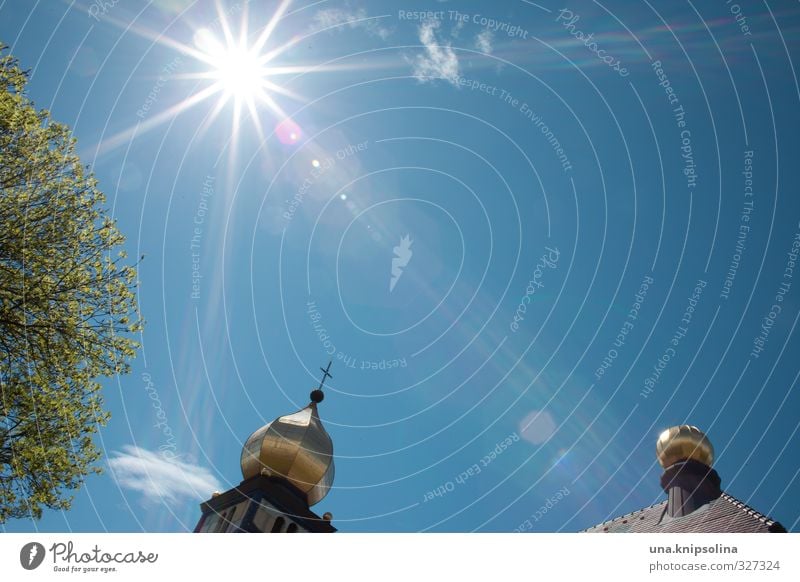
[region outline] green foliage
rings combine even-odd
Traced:
[[[11,517],[40,517],[43,507],[66,509],[85,476],[100,469],[94,464],[101,456],[91,437],[109,417],[103,409],[98,378],[129,372],[128,362],[139,345],[129,336],[141,327],[135,300],[136,270],[124,264],[126,254],[119,250],[124,240],[113,220],[104,214],[105,199],[92,175],[85,174],[67,126],[51,121],[49,111],[37,111],[24,93],[27,77],[0,43],[0,523]]]

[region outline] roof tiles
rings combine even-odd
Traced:
[[[690,514],[682,517],[670,518],[666,511],[667,501],[656,504],[586,529],[585,533],[701,533],[726,533],[730,532],[753,533],[786,532],[781,524],[758,512],[732,496],[723,492],[720,497],[702,506]]]

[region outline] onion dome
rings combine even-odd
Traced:
[[[662,467],[667,468],[681,461],[692,460],[697,461],[711,468],[714,458],[714,450],[710,441],[704,433],[696,427],[687,425],[681,425],[672,427],[662,432],[658,439],[656,446],[656,452],[658,460]]]
[[[304,408],[292,414],[280,417],[256,431],[248,439],[242,450],[241,465],[243,477],[247,479],[263,474],[283,478],[307,496],[308,506],[316,504],[328,493],[334,479],[333,444],[318,415],[317,404],[321,399],[322,392],[316,389],[312,395],[312,402]]]

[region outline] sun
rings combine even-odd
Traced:
[[[211,82],[196,95],[203,99],[218,94],[217,104],[206,121],[210,124],[229,102],[233,102],[233,135],[238,132],[243,111],[248,112],[260,137],[264,137],[259,111],[266,108],[277,120],[284,120],[288,117],[276,100],[277,96],[298,100],[303,99],[276,81],[282,75],[303,72],[304,67],[290,67],[277,65],[274,61],[298,40],[293,39],[283,45],[270,47],[268,42],[288,4],[288,0],[284,0],[270,20],[257,34],[250,36],[246,10],[237,32],[220,12],[219,21],[222,29],[215,32],[207,28],[197,29],[193,36],[193,48],[190,53],[205,66],[205,70],[190,76]]]
[[[292,0],[281,0],[267,22],[254,26],[249,17],[248,3],[244,3],[240,22],[236,26],[223,11],[220,0],[214,0],[218,16],[215,24],[195,29],[188,43],[144,28],[136,29],[135,33],[191,58],[195,62],[194,70],[179,74],[175,77],[195,83],[195,90],[186,98],[120,132],[105,139],[97,146],[99,151],[107,151],[120,146],[133,137],[142,134],[171,121],[179,114],[207,101],[216,101],[199,128],[201,134],[208,130],[224,110],[231,110],[230,157],[235,157],[235,147],[241,128],[254,129],[263,141],[267,137],[261,122],[267,120],[279,142],[290,145],[298,143],[303,135],[302,129],[282,107],[281,103],[308,102],[305,98],[288,88],[295,79],[304,75],[328,71],[329,67],[312,64],[288,64],[284,61],[289,50],[306,37],[301,34],[290,35],[288,39],[277,43],[274,35]],[[251,122],[244,127],[241,122],[243,115],[249,115]]]
[[[200,29],[195,35],[195,45],[202,51],[209,66],[207,77],[214,81],[223,93],[224,97],[247,102],[266,95],[270,85],[267,78],[268,70],[264,62],[265,58],[253,47],[247,47],[244,42],[239,41],[229,44],[223,44],[216,39],[211,32],[206,29]]]
[[[239,47],[236,47],[230,50],[226,50],[214,64],[216,68],[214,75],[227,95],[236,98],[247,100],[256,97],[262,89],[262,82],[266,77],[266,71],[255,54]]]

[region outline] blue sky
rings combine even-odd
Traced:
[[[795,70],[800,16],[796,3],[552,2],[224,2],[177,0],[93,2],[7,0],[0,4],[0,37],[30,72],[29,96],[74,130],[83,161],[95,171],[132,256],[141,256],[139,300],[146,325],[132,374],[103,383],[111,420],[98,436],[108,470],[87,480],[70,511],[6,523],[4,531],[186,531],[196,524],[201,500],[239,483],[241,444],[261,425],[304,406],[327,360],[334,360],[321,415],[336,447],[335,488],[314,510],[331,512],[340,531],[575,531],[663,499],[653,446],[661,429],[686,422],[705,430],[715,446],[724,490],[797,531],[799,366],[797,362],[800,272],[794,265],[800,222],[798,192],[798,82]],[[212,92],[219,69],[198,55],[219,52],[227,22],[237,38],[246,19],[249,47],[268,29],[258,54],[271,54],[262,94],[249,108],[238,90]]]

